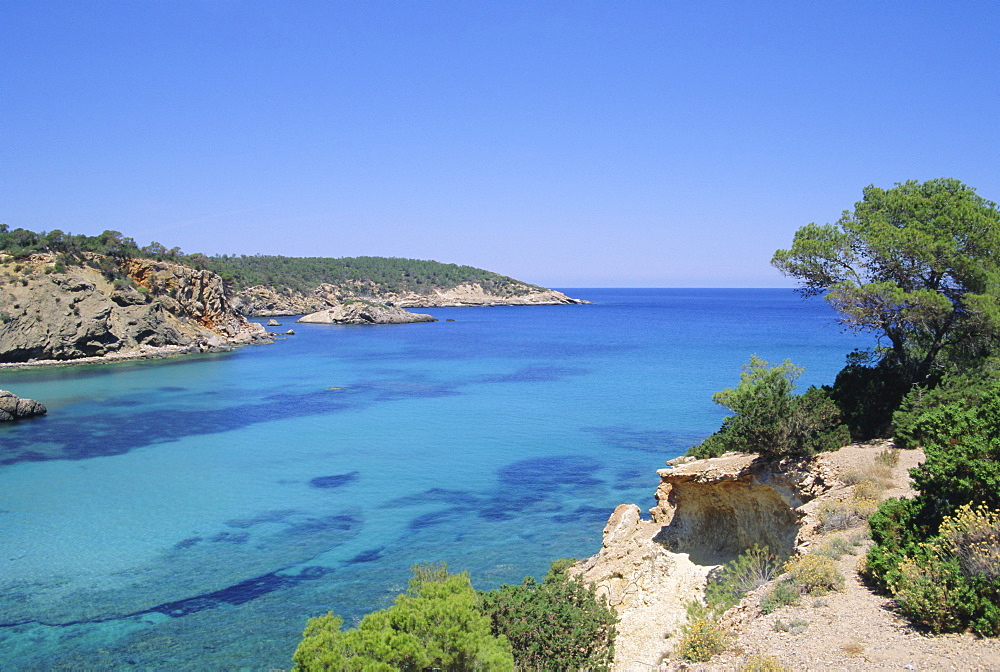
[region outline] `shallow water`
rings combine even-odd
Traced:
[[[452,570],[467,569],[479,589],[543,574],[551,559],[596,553],[604,521],[618,502],[651,506],[658,467],[716,429],[724,413],[710,401],[711,392],[736,383],[740,367],[754,353],[773,362],[788,358],[807,368],[802,385],[830,383],[850,349],[868,344],[842,332],[821,300],[804,301],[789,290],[567,290],[568,294],[598,302],[589,306],[430,309],[438,323],[365,327],[295,324],[296,335],[267,346],[162,361],[0,372],[0,387],[47,404],[49,416],[0,428],[0,641],[4,669],[103,668],[182,669],[286,669],[307,617],[333,609],[348,622],[387,604],[405,585],[414,562],[446,560]]]

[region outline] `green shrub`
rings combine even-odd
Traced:
[[[294,655],[295,671],[341,671],[388,672],[399,670],[416,672],[431,667],[453,670],[485,670],[512,671],[514,667],[509,641],[502,637],[494,637],[490,632],[489,619],[477,609],[477,596],[466,574],[449,575],[444,564],[416,566],[407,592],[398,596],[393,607],[367,614],[355,629],[341,631],[342,619],[331,613],[310,619]]]
[[[711,614],[717,617],[740,601],[744,595],[768,583],[774,577],[781,561],[765,547],[761,548],[754,544],[734,560],[722,566],[706,585],[705,599]]]
[[[930,527],[926,522],[921,499],[904,499],[894,498],[883,501],[868,522],[874,544],[866,555],[862,575],[880,589],[889,590],[896,584],[899,578],[899,565],[903,558],[914,553],[920,541],[931,535]]]
[[[795,635],[800,634],[808,627],[809,623],[802,619],[793,619],[786,623],[779,619],[778,618],[775,622],[773,627],[775,631],[784,632]]]
[[[985,508],[966,505],[942,521],[939,535],[929,542],[922,544],[909,556],[903,558],[898,565],[898,573],[892,586],[896,602],[910,618],[936,632],[960,631],[970,627],[981,635],[1000,636],[1000,513]]]
[[[879,359],[876,353],[856,351],[848,355],[846,367],[837,374],[833,387],[828,390],[830,397],[837,405],[853,440],[859,441],[891,436],[893,415],[909,388],[900,366],[890,359]]]
[[[798,603],[801,597],[801,593],[798,587],[792,581],[784,580],[777,583],[768,594],[763,597],[760,602],[760,607],[764,614],[768,614],[772,613],[777,609],[783,606],[789,606]]]
[[[837,536],[825,541],[813,551],[814,554],[836,560],[846,554],[855,555],[861,542],[861,537],[856,537],[848,538],[844,536]]]
[[[719,430],[700,444],[689,449],[688,454],[700,458],[717,456],[727,451],[736,451],[780,455],[792,454],[805,455],[839,448],[849,441],[848,429],[840,424],[839,410],[823,390],[811,387],[801,395],[791,394],[795,388],[794,380],[804,371],[787,360],[783,364],[772,365],[752,355],[749,363],[743,367],[739,384],[734,388],[727,388],[713,395],[713,401],[735,413],[724,419]]]
[[[887,448],[876,454],[874,460],[877,465],[882,465],[890,468],[894,468],[898,465],[900,453],[898,449]]]
[[[704,662],[725,651],[729,643],[729,636],[716,621],[705,618],[701,618],[688,623],[681,628],[682,635],[676,649],[676,655],[686,660],[697,662]]]
[[[1000,374],[996,360],[987,363],[973,373],[947,375],[938,385],[933,387],[921,386],[914,387],[906,396],[893,416],[892,421],[894,428],[894,442],[901,448],[920,448],[926,439],[934,440],[934,433],[924,417],[925,413],[943,406],[956,405],[967,409],[980,406],[992,393],[992,389],[997,385]]]
[[[499,589],[479,594],[482,610],[490,619],[492,631],[497,637],[504,636],[511,644],[515,661],[519,669],[544,670],[609,670],[613,659],[617,617],[613,609],[595,591],[592,585],[585,584],[578,578],[571,577],[565,572],[572,560],[557,560],[552,565],[543,582],[537,584],[530,576],[519,586],[503,585]]]

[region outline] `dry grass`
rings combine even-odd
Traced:
[[[859,655],[864,652],[864,647],[856,642],[844,644],[841,648],[846,654],[854,656]]]

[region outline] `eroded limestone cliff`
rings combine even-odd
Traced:
[[[638,505],[618,505],[607,523],[600,553],[578,564],[575,571],[599,590],[617,610],[620,620],[615,663],[615,670],[642,669],[643,665],[655,667],[661,652],[671,647],[664,637],[676,631],[686,620],[685,604],[702,595],[708,574],[753,544],[767,546],[779,554],[791,554],[797,547],[808,502],[831,487],[822,466],[810,462],[776,461],[754,456],[734,454],[712,459],[684,462],[658,472],[660,478],[649,520],[641,517]],[[662,642],[662,647],[650,646],[650,642]]]
[[[245,343],[266,342],[270,338],[262,326],[249,322],[230,307],[221,279],[215,274],[175,264],[142,259],[127,259],[119,263],[122,279],[110,282],[100,270],[86,266],[58,267],[52,255],[35,255],[15,261],[7,257],[0,260],[0,363],[16,363],[34,360],[68,360],[145,352],[158,348],[179,352],[222,350]]]

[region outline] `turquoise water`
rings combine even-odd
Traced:
[[[349,622],[385,605],[405,586],[411,563],[440,560],[469,571],[479,589],[543,574],[552,558],[595,554],[603,525],[614,506],[628,501],[650,508],[659,467],[717,428],[724,413],[710,402],[711,392],[733,384],[751,354],[806,366],[803,385],[830,383],[850,349],[867,344],[841,332],[825,303],[800,299],[791,290],[566,290],[568,294],[598,302],[591,306],[432,309],[438,323],[365,327],[295,324],[296,336],[230,353],[142,363],[0,372],[0,387],[47,404],[48,417],[0,428],[0,645],[3,669],[286,669],[307,617],[333,609]]]

